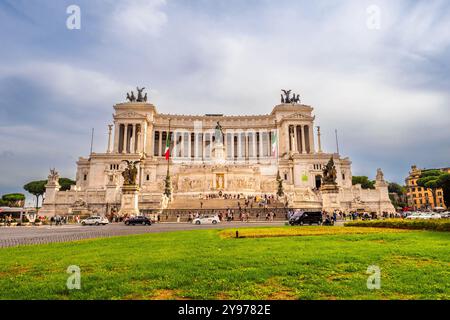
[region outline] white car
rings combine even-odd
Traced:
[[[421,213],[414,212],[410,214],[405,218],[407,219],[411,219],[409,220],[416,219],[420,219],[422,215]]]
[[[441,218],[450,218],[450,212],[446,211],[446,212],[441,213]]]
[[[414,213],[408,216],[406,219],[426,219],[424,220],[433,219],[440,219],[441,217],[441,215],[436,213],[430,212],[425,212],[421,213]]]
[[[104,218],[106,217],[94,216],[92,216],[88,218],[81,221],[81,224],[84,225],[105,225],[109,223],[108,219]]]
[[[440,219],[441,217],[441,215],[437,213],[426,213],[422,215],[421,215],[420,219]]]
[[[194,224],[200,225],[201,224],[216,224],[220,222],[220,220],[218,216],[202,216],[198,218],[194,218],[192,222]]]

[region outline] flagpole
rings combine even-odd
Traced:
[[[275,118],[275,135],[276,151],[276,158],[277,168],[279,171],[279,143],[278,145],[279,134],[277,125],[277,121]]]
[[[168,144],[168,148],[169,156],[167,158],[167,175],[169,175],[170,161],[170,150],[171,138],[170,140],[171,135],[170,128],[171,118],[167,119],[169,120],[168,137],[167,135],[166,140],[168,139],[169,143]]]
[[[170,187],[171,189],[170,182],[170,145],[171,141],[170,136],[171,136],[170,131],[170,123],[171,119],[169,117],[169,125],[168,134],[166,137],[166,145],[167,169],[167,173],[165,181],[164,193],[169,199],[169,203],[170,201],[171,192]]]

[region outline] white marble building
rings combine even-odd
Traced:
[[[167,200],[163,195],[168,163],[164,155],[170,125],[170,168],[173,201],[180,199],[198,198],[210,193],[219,193],[250,195],[275,194],[277,190],[276,177],[278,170],[283,180],[284,191],[290,207],[301,208],[316,208],[350,210],[364,210],[378,212],[394,210],[388,196],[387,186],[379,169],[377,176],[376,189],[364,190],[358,185],[352,186],[351,160],[336,153],[326,153],[321,150],[320,128],[315,140],[313,107],[297,103],[283,103],[274,107],[270,114],[241,116],[211,115],[176,115],[159,113],[153,104],[145,102],[127,102],[114,105],[113,125],[109,126],[109,140],[104,153],[92,153],[88,158],[80,157],[77,163],[76,185],[69,191],[59,191],[57,183],[49,183],[42,212],[49,215],[59,213],[95,212],[105,214],[120,208],[123,179],[121,174],[125,166],[123,160],[140,160],[137,182],[139,186],[139,209],[160,209],[167,206]],[[338,193],[326,198],[320,190],[323,168],[332,156],[336,165]],[[222,128],[223,144],[216,148],[215,131],[218,121]]]

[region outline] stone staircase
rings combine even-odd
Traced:
[[[240,204],[242,208],[245,208],[245,199],[227,199],[223,198],[201,199],[197,197],[182,196],[178,196],[173,199],[173,201],[168,205],[167,209],[228,209],[226,208],[234,209],[238,209]],[[267,208],[282,208],[284,204],[275,200],[271,200]],[[252,208],[262,208],[259,204],[252,200]]]

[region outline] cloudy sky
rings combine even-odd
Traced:
[[[267,114],[279,101],[280,89],[289,88],[301,93],[302,102],[315,107],[316,123],[322,127],[324,150],[335,151],[334,130],[338,128],[341,154],[352,158],[354,175],[367,175],[373,179],[377,167],[382,167],[388,180],[403,182],[412,163],[424,168],[450,166],[450,3],[446,1],[351,1],[333,0],[321,1],[223,0],[107,0],[101,1],[1,0],[0,8],[0,193],[22,191],[23,184],[31,180],[46,178],[50,167],[56,167],[63,176],[74,178],[77,158],[89,154],[91,128],[95,128],[94,152],[106,150],[107,126],[112,121],[112,104],[124,101],[124,93],[138,85],[150,88],[150,100],[163,113],[184,113]],[[67,6],[77,4],[81,10],[81,30],[71,30],[66,27]]]

